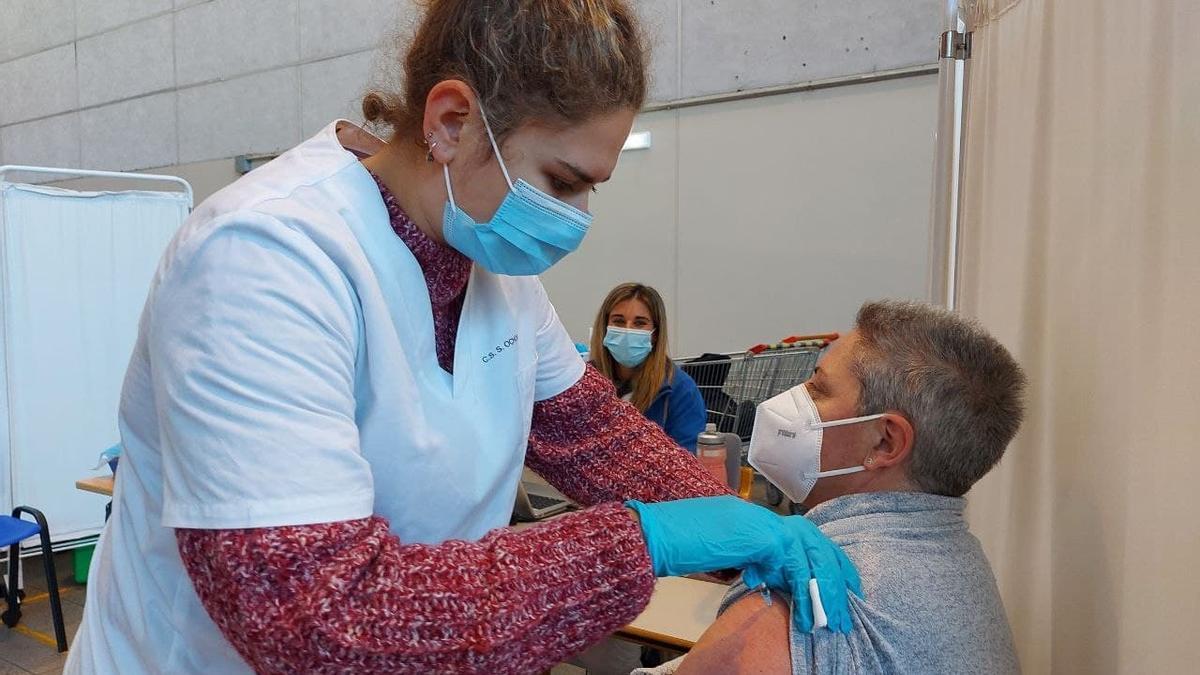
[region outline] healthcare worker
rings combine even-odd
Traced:
[[[704,401],[694,380],[670,359],[668,348],[669,340],[665,304],[655,288],[637,283],[623,283],[611,290],[602,303],[594,322],[590,350],[593,366],[615,384],[618,396],[631,403],[649,419],[657,424],[682,447],[695,454],[698,436],[705,426],[708,417]]]
[[[857,590],[857,576],[844,555],[804,519],[781,517],[731,496],[657,428],[616,397],[611,384],[580,360],[536,276],[578,246],[592,219],[585,208],[592,188],[609,177],[645,92],[645,58],[632,11],[624,0],[442,0],[431,2],[407,52],[403,91],[364,99],[366,117],[393,130],[386,143],[341,120],[200,204],[167,249],[152,284],[121,397],[119,417],[124,453],[116,480],[113,509],[92,565],[85,613],[66,673],[412,672],[532,672],[545,669],[636,617],[650,597],[656,575],[743,568],[750,582],[802,593],[815,577],[832,628],[848,630],[847,589]],[[507,526],[523,460],[587,509],[517,533]]]

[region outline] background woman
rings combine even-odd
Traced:
[[[662,427],[677,443],[694,454],[698,435],[704,428],[707,418],[704,402],[694,380],[673,363],[669,355],[669,337],[665,305],[659,292],[652,287],[637,283],[624,283],[614,288],[604,300],[594,321],[590,349],[592,363],[598,371],[613,382],[619,396],[630,402],[650,420]]]

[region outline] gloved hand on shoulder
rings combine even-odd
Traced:
[[[637,512],[656,575],[661,577],[734,569],[742,570],[744,583],[753,588],[763,586],[792,595],[797,611],[792,613],[797,627],[805,633],[814,629],[814,607],[823,608],[830,630],[849,632],[852,627],[849,610],[848,592],[862,593],[858,572],[839,547],[803,516],[783,516],[729,494],[649,504],[636,501],[627,502],[627,506]]]

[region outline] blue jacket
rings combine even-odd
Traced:
[[[660,426],[681,446],[695,454],[698,434],[704,430],[707,419],[707,413],[703,399],[694,380],[675,364],[673,378],[668,378],[645,413],[646,417]]]

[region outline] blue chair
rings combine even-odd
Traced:
[[[0,576],[0,588],[6,600],[7,608],[0,617],[5,625],[11,628],[17,625],[22,615],[20,604],[23,594],[18,589],[19,550],[21,542],[36,535],[40,536],[42,556],[58,650],[63,653],[68,647],[48,525],[44,515],[38,510],[25,506],[17,506],[10,516],[0,516],[0,548],[8,546],[9,581],[7,587]],[[36,522],[30,522],[21,518],[22,513],[32,516]]]

